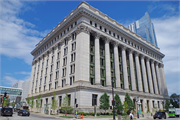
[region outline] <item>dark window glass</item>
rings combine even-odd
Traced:
[[[92,95],[92,106],[96,105],[97,107],[97,95],[93,94]]]

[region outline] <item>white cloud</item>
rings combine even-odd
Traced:
[[[5,76],[2,81],[5,85],[12,85],[17,82],[18,82],[18,80],[14,78],[9,76]]]
[[[155,27],[155,29],[157,40],[158,46],[163,54],[165,54],[165,56],[163,59],[165,75],[166,75],[166,81],[169,93],[170,96],[173,92],[174,93],[180,94],[179,89],[180,77],[179,75],[180,71],[180,63],[179,65],[180,59],[180,52],[179,54],[180,46],[179,36],[180,26],[180,20],[179,16],[174,16],[172,17],[167,17],[152,19],[152,21]]]
[[[13,77],[9,76],[4,76],[4,78],[2,80],[3,86],[10,86],[14,84],[19,81],[30,81],[30,76],[27,76],[23,79],[17,79]]]
[[[180,53],[179,55],[180,42],[178,38],[179,38],[179,30],[180,26],[179,22],[180,20],[178,16],[173,16],[175,17],[172,17],[164,19],[152,19],[153,24],[154,22],[155,29],[157,40],[158,46],[163,54],[165,54],[165,59],[164,57],[163,61],[165,65],[165,73],[172,72],[180,72],[180,68],[177,66],[179,61]]]
[[[20,71],[22,72],[17,72],[14,74],[20,74],[27,75],[31,75],[31,72],[30,72]]]
[[[32,60],[32,56],[30,53],[38,42],[47,34],[47,31],[41,32],[38,31],[33,29],[31,29],[35,27],[35,25],[29,22],[19,18],[16,16],[22,11],[21,8],[23,7],[24,3],[21,1],[1,1],[0,7],[1,9],[1,16],[3,16],[4,17],[0,17],[0,34],[1,32],[0,41],[1,41],[0,46],[0,54],[3,54],[10,57],[14,57],[22,59],[24,59],[26,63],[31,64]]]

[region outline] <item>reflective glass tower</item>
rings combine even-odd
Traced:
[[[129,29],[133,32],[139,35],[143,38],[145,39],[157,47],[158,47],[156,39],[156,37],[153,22],[152,24],[151,19],[147,11],[144,16],[140,19],[136,21],[129,25],[128,24],[128,29]]]

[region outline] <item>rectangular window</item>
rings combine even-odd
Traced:
[[[49,92],[51,89],[51,84],[49,84]]]
[[[72,77],[70,77],[70,85],[72,85]]]
[[[46,82],[46,78],[45,76],[44,85]]]
[[[90,74],[93,75],[93,71],[94,67],[92,66],[90,66]]]
[[[59,107],[61,107],[62,97],[63,96],[59,96]]]
[[[53,70],[53,65],[51,65],[51,73]]]
[[[46,66],[48,66],[48,59],[47,62]]]
[[[52,79],[52,75],[50,73],[50,83]]]
[[[60,44],[58,44],[58,50],[60,50]]]
[[[91,85],[94,85],[94,79],[92,78],[90,78]]]
[[[60,53],[58,51],[57,55],[57,59],[61,58],[60,57]]]
[[[54,57],[52,55],[52,62],[53,64],[53,59]]]
[[[93,94],[92,95],[92,106],[96,105],[97,107],[97,95]]]
[[[70,104],[71,102],[71,95],[68,95],[69,103],[67,104],[72,105]]]
[[[90,55],[90,62],[93,63],[93,55]]]

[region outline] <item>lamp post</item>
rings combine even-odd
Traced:
[[[116,78],[112,78],[111,82],[112,80],[112,92],[113,104],[112,103],[113,109],[113,120],[115,120],[115,111],[114,104],[115,106],[114,95],[114,85]]]
[[[140,97],[135,97],[137,105],[137,118],[139,118],[138,106],[139,98]]]

